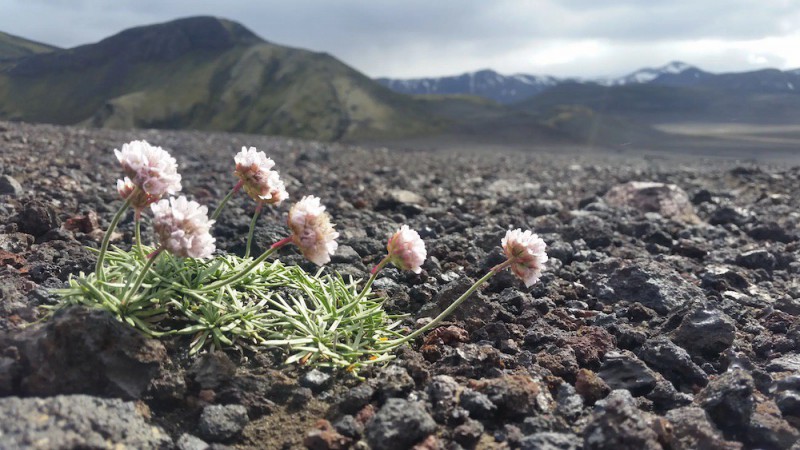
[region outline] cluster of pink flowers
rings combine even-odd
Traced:
[[[529,230],[514,229],[507,232],[501,243],[502,247],[510,265],[510,270],[523,281],[527,288],[539,280],[541,273],[548,258],[546,251],[546,244],[540,237]]]
[[[288,225],[292,233],[292,241],[300,250],[305,257],[317,265],[324,265],[330,261],[330,256],[334,254],[338,246],[335,240],[340,235],[334,229],[329,216],[325,211],[325,207],[320,203],[320,199],[314,196],[305,196],[289,210]]]
[[[400,229],[390,237],[387,245],[387,249],[390,262],[401,270],[409,270],[417,274],[421,273],[421,267],[425,260],[427,255],[424,243],[417,232],[411,229],[407,225],[403,225]]]
[[[285,186],[277,171],[271,170],[275,163],[262,152],[253,147],[247,148],[243,147],[241,151],[234,157],[235,165],[235,174],[240,180],[240,185],[250,197],[259,202],[278,205],[288,198]]]
[[[216,247],[209,231],[215,220],[209,220],[207,208],[183,197],[160,200],[163,195],[176,193],[181,187],[176,161],[165,150],[150,145],[144,141],[133,141],[114,151],[127,177],[117,182],[117,190],[136,210],[137,216],[146,205],[150,205],[154,215],[154,228],[162,248],[180,257],[206,258],[210,256]],[[318,196],[305,196],[290,208],[287,219],[292,235],[272,247],[276,248],[290,242],[296,245],[306,258],[319,266],[328,263],[338,247],[336,240],[339,236]],[[234,158],[236,175],[239,181],[232,193],[241,188],[260,205],[264,203],[278,205],[288,198],[284,184],[274,166],[274,161],[253,147],[243,148]],[[544,241],[529,230],[514,229],[507,232],[501,243],[507,260],[493,269],[493,273],[507,267],[529,287],[537,282],[548,258]],[[420,273],[427,254],[424,243],[417,232],[403,224],[388,240],[386,257],[373,271],[373,280],[377,271],[388,262],[400,269]]]
[[[183,196],[162,200],[150,206],[154,215],[153,224],[155,232],[163,248],[175,255],[180,257],[207,258],[211,256],[215,249],[215,240],[210,233],[210,229],[214,222],[208,219],[208,210],[206,206],[201,206],[197,202],[188,200]]]
[[[150,194],[155,195],[173,194],[181,189],[181,177],[177,172],[177,164],[175,159],[160,147],[153,146],[145,141],[134,141],[123,145],[122,150],[115,150],[115,154],[125,173],[136,185],[141,187]]]

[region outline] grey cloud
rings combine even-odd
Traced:
[[[269,41],[331,53],[371,75],[387,74],[384,67],[415,66],[418,73],[439,59],[457,60],[460,54],[465,61],[496,60],[498,55],[516,53],[521,49],[547,45],[551,41],[598,40],[614,48],[623,49],[631,45],[684,42],[703,39],[748,40],[780,35],[800,30],[800,4],[793,1],[764,2],[760,0],[676,0],[672,1],[640,0],[408,0],[401,2],[382,0],[342,0],[334,2],[320,0],[272,1],[228,0],[224,2],[208,0],[75,0],[68,2],[41,0],[0,0],[0,30],[60,46],[72,46],[96,41],[129,27],[160,22],[193,15],[214,15],[238,21]],[[609,67],[616,66],[614,58],[626,59],[618,50],[608,58]],[[470,70],[478,67],[457,68],[452,70]],[[663,60],[678,59],[676,54]]]

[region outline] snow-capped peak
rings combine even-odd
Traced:
[[[622,77],[609,79],[604,79],[598,80],[598,83],[611,86],[617,85],[636,84],[641,84],[651,82],[662,75],[669,74],[679,74],[692,69],[696,69],[695,67],[679,61],[674,61],[657,68],[645,68],[641,69]]]

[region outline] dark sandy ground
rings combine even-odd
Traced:
[[[502,148],[451,143],[437,149],[361,147],[222,133],[96,130],[0,122],[0,418],[0,448],[242,448],[505,449],[673,449],[800,448],[800,251],[798,247],[800,172],[794,152],[756,160],[746,153],[733,155],[647,152],[560,147]],[[410,314],[409,329],[442,309],[502,258],[499,241],[510,228],[532,229],[546,240],[551,259],[541,282],[528,289],[508,273],[494,277],[441,328],[398,352],[398,359],[355,380],[350,374],[280,366],[281,353],[215,352],[189,358],[184,339],[149,340],[100,311],[72,308],[41,323],[42,307],[55,301],[49,289],[63,286],[70,275],[92,269],[99,237],[120,204],[113,182],[121,175],[112,150],[135,138],[167,148],[177,158],[186,196],[213,205],[233,186],[233,155],[244,145],[257,147],[275,160],[293,200],[312,193],[322,198],[341,234],[339,251],[328,269],[362,278],[383,255],[386,237],[404,223],[420,231],[430,255],[419,275],[387,269],[374,286],[388,298],[387,310]],[[238,195],[213,230],[221,250],[241,253],[254,204]],[[255,243],[263,249],[282,234],[286,205],[262,216]],[[119,246],[131,241],[131,217],[123,221]],[[291,250],[280,260],[313,269]]]

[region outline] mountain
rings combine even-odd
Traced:
[[[502,75],[492,70],[480,70],[480,71],[451,76],[435,78],[401,79],[379,78],[375,80],[381,84],[396,92],[407,94],[436,94],[475,95],[493,100],[497,102],[507,104],[535,95],[555,85],[562,81],[554,77],[518,74],[509,76]]]
[[[18,58],[34,54],[51,52],[59,49],[56,47],[32,41],[6,33],[0,32],[0,61],[10,59]]]
[[[111,128],[182,128],[286,135],[323,140],[337,140],[424,132],[435,128],[436,122],[411,98],[390,91],[329,55],[277,45],[265,41],[240,24],[212,17],[195,17],[129,29],[94,44],[26,56],[0,64],[0,119],[71,124],[79,123]]]
[[[714,74],[682,62],[674,61],[663,66],[655,68],[644,68],[620,77],[589,80],[580,80],[573,78],[557,78],[552,76],[519,74],[511,76],[505,76],[490,70],[438,78],[400,79],[379,78],[375,81],[397,92],[409,94],[457,94],[476,95],[505,104],[511,104],[529,99],[563,85],[571,89],[580,85],[613,87],[643,85],[682,87],[698,87],[730,91],[743,91],[766,94],[791,93],[800,89],[800,69],[785,71],[774,69],[766,69],[749,72]]]
[[[691,85],[703,80],[712,75],[697,68],[682,62],[674,61],[663,66],[656,68],[643,68],[624,76],[611,79],[601,79],[595,81],[599,84],[610,86],[617,86],[635,84],[644,84],[646,83],[668,85]]]

